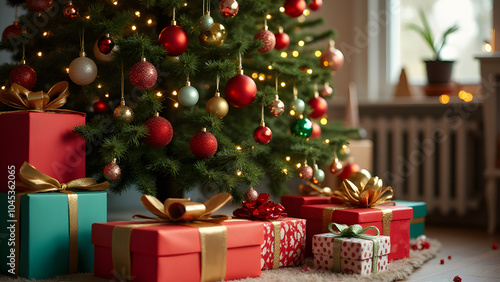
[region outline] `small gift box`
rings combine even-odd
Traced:
[[[18,275],[30,279],[46,279],[58,275],[81,272],[90,272],[93,268],[94,250],[91,243],[91,227],[93,223],[107,221],[107,193],[103,190],[108,186],[107,182],[97,184],[92,178],[78,179],[62,185],[56,180],[38,172],[31,166],[25,163],[20,170],[20,177],[26,187],[26,192],[18,192],[0,193],[0,208],[6,212],[1,213],[0,222],[0,237],[10,239],[0,240],[0,253],[5,254],[0,257],[0,271],[4,274]],[[81,191],[73,192],[74,188]]]
[[[409,257],[410,243],[410,220],[412,217],[412,208],[400,206],[392,206],[387,204],[393,201],[386,201],[392,197],[392,190],[390,187],[382,188],[382,181],[377,177],[373,177],[366,182],[362,182],[361,188],[356,187],[350,180],[344,180],[342,194],[338,191],[334,191],[334,196],[339,203],[341,199],[345,204],[337,204],[307,205],[302,207],[302,215],[307,221],[307,246],[311,245],[312,239],[315,234],[323,233],[328,231],[328,225],[333,222],[351,225],[358,224],[364,227],[371,226],[377,227],[383,235],[391,237],[391,250],[388,257],[390,261]],[[312,254],[311,249],[306,249],[306,255]]]
[[[242,207],[234,211],[234,216],[240,218],[252,220],[263,223],[264,229],[264,242],[261,247],[262,251],[261,266],[262,270],[290,266],[298,266],[304,264],[305,246],[306,220],[302,219],[285,217],[288,215],[284,212],[284,208],[280,203],[276,204],[269,200],[270,195],[266,193],[260,193],[255,201],[244,201],[241,203]]]
[[[283,195],[280,202],[284,207],[287,212],[288,216],[301,218],[301,207],[305,205],[324,204],[330,204],[330,197],[322,196],[298,195]]]
[[[416,202],[410,201],[396,200],[395,202],[397,206],[402,206],[409,207],[413,208],[413,216],[410,222],[410,238],[415,239],[420,236],[425,234],[425,217],[427,214],[427,208],[425,202]]]
[[[154,218],[139,216],[150,220],[146,221],[95,223],[92,228],[92,242],[95,247],[95,263],[94,276],[110,279],[141,281],[223,281],[261,276],[261,245],[263,241],[263,226],[261,222],[234,220],[228,220],[229,216],[218,216],[210,214],[231,199],[230,194],[222,193],[211,198],[203,204],[192,202],[187,199],[167,199],[164,204],[150,196],[142,196],[141,200],[147,209],[158,217]]]
[[[16,83],[11,89],[0,92],[0,101],[10,106],[24,110],[0,113],[0,130],[2,134],[0,141],[0,168],[12,167],[16,175],[20,167],[25,161],[35,166],[42,172],[62,182],[66,182],[85,177],[85,140],[72,131],[75,126],[85,125],[85,114],[66,110],[56,109],[64,104],[68,95],[68,82],[64,81],[53,86],[48,93],[38,92],[31,92]],[[8,170],[3,168],[0,172],[0,179],[10,179]],[[7,185],[0,185],[0,192],[8,192]],[[50,101],[53,96],[57,98]]]
[[[333,233],[318,234],[313,237],[312,247],[314,255],[314,266],[319,269],[330,270],[333,272],[341,272],[349,274],[353,273],[365,276],[388,269],[388,255],[390,248],[390,237],[386,236],[378,236],[379,232],[376,227],[368,227],[364,229],[359,225],[354,225],[350,226],[333,223],[339,229],[339,233],[332,230]],[[369,229],[375,230],[377,235],[373,236],[363,234]]]

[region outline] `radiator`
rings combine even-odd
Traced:
[[[393,187],[395,199],[418,201],[425,201],[429,212],[437,211],[444,215],[452,213],[462,216],[471,209],[477,209],[481,195],[482,177],[482,136],[480,132],[480,120],[463,117],[456,115],[452,117],[443,115],[433,116],[389,116],[380,115],[375,117],[361,117],[360,123],[367,133],[367,138],[374,142],[373,173],[382,178],[384,183]]]

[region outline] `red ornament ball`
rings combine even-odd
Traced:
[[[312,133],[310,137],[311,138],[317,138],[321,136],[321,128],[319,124],[315,122],[312,122]]]
[[[302,165],[299,171],[299,177],[304,180],[308,180],[312,178],[313,174],[313,170],[311,166],[306,165]]]
[[[326,112],[328,108],[328,105],[325,99],[321,97],[313,97],[308,101],[308,105],[314,110],[309,115],[310,118],[321,118]]]
[[[37,76],[36,72],[32,68],[27,65],[23,64],[22,64],[13,68],[10,73],[9,78],[10,83],[12,86],[15,82],[16,83],[24,87],[29,90],[33,89],[35,85],[37,80]]]
[[[240,108],[246,107],[253,103],[255,99],[257,91],[257,87],[253,79],[247,76],[242,74],[238,74],[227,82],[225,89],[225,95],[226,99],[229,103],[235,107]]]
[[[453,282],[462,282],[462,278],[460,276],[456,276],[453,278]]]
[[[26,0],[26,4],[28,8],[29,9],[34,12],[44,12],[50,9],[53,5],[53,1],[51,0]]]
[[[263,42],[263,46],[257,50],[261,53],[266,53],[274,49],[276,43],[276,39],[274,34],[271,31],[267,30],[261,30],[254,36],[254,40],[259,40]]]
[[[18,23],[18,22],[15,21],[13,24],[6,27],[2,34],[2,41],[8,39],[9,37],[12,38],[16,37],[18,35],[22,32],[22,29]]]
[[[103,172],[103,174],[108,181],[115,181],[119,179],[121,175],[121,169],[115,161],[112,161],[112,162],[105,166]]]
[[[349,178],[350,175],[354,172],[359,172],[361,169],[359,165],[355,163],[350,163],[346,165],[342,171],[338,176],[338,178],[342,181]]]
[[[162,30],[159,36],[159,42],[162,46],[168,53],[169,56],[178,56],[185,52],[188,46],[188,38],[186,33],[183,29],[176,25],[170,25]]]
[[[217,140],[214,135],[206,131],[202,131],[197,133],[191,138],[190,145],[190,149],[193,154],[194,155],[199,158],[208,158],[212,157],[216,153],[218,146]]]
[[[163,147],[170,143],[172,139],[173,135],[173,128],[170,122],[166,119],[157,115],[146,120],[145,124],[148,129],[148,135],[144,139],[145,143],[146,143],[152,147]]]
[[[280,50],[282,50],[288,48],[290,43],[290,38],[287,33],[281,32],[277,32],[279,33],[274,34],[275,38],[275,49]]]
[[[63,7],[63,13],[64,17],[65,17],[72,20],[73,19],[74,19],[78,16],[79,12],[79,8],[75,6],[72,2],[73,1],[69,1],[67,5]]]
[[[333,94],[333,88],[328,85],[330,84],[326,83],[325,84],[321,90],[321,96],[326,97],[327,97]]]
[[[106,55],[111,53],[115,45],[115,44],[109,34],[101,36],[98,40],[97,45],[100,52]]]
[[[257,191],[252,188],[249,188],[245,193],[244,197],[245,201],[250,202],[252,202],[256,201],[259,195]]]
[[[93,108],[95,112],[100,113],[104,113],[108,111],[109,107],[109,103],[105,101],[99,99],[93,104]]]
[[[237,1],[235,0],[222,0],[219,4],[219,12],[222,16],[226,18],[230,18],[235,17],[239,10],[239,5]]]
[[[146,61],[142,61],[137,63],[132,67],[130,71],[129,76],[130,81],[134,87],[141,89],[148,89],[155,85],[158,76],[156,68],[150,63]]]
[[[307,3],[303,0],[287,0],[284,5],[285,13],[289,16],[293,18],[300,17],[298,16],[302,15],[307,6]]]
[[[343,166],[342,164],[336,156],[330,165],[330,172],[333,174],[335,174],[341,171],[342,171]]]
[[[498,244],[497,243],[493,243],[492,245],[492,249],[494,250],[498,249]]]
[[[330,48],[321,53],[320,60],[320,64],[322,68],[326,68],[330,67],[332,71],[336,71],[340,69],[343,65],[344,61],[344,57],[341,51],[332,47],[330,47]]]
[[[312,0],[310,4],[309,3],[309,8],[314,11],[318,10],[323,4],[323,1],[321,0]]]
[[[256,128],[253,135],[254,135],[254,139],[257,143],[262,144],[267,144],[271,141],[272,137],[272,132],[270,128],[265,126],[260,126]]]

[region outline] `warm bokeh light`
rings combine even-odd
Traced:
[[[295,111],[294,110],[290,110],[290,115],[294,116],[295,115]]]
[[[284,7],[280,7],[279,10],[280,12],[284,12],[285,10],[285,8]]]
[[[110,94],[108,93],[107,92],[104,96],[106,97],[104,98],[109,98]]]
[[[134,24],[131,28],[134,32],[137,28]]]
[[[258,80],[259,79],[261,81],[265,80],[265,74],[259,74]]]
[[[461,99],[466,102],[471,102],[473,99],[473,95],[470,93],[463,90],[461,90],[458,95],[460,99]]]
[[[69,72],[69,68],[66,68],[65,70],[68,74]]]
[[[48,36],[49,33],[47,32],[43,32],[43,34],[41,34],[45,37]]]
[[[483,52],[487,52],[488,53],[492,52],[492,47],[490,43],[489,42],[485,42],[482,47]]]
[[[102,84],[98,84],[97,87],[97,88],[101,89],[99,88],[102,88]]]
[[[239,145],[237,145],[236,148],[237,151],[241,151],[242,149],[243,148]]]
[[[297,51],[293,51],[292,54],[293,57],[298,57],[299,56],[299,52]]]
[[[270,14],[267,14],[266,17],[266,19],[270,20],[272,17]]]
[[[113,5],[117,6],[115,5],[118,5],[118,1],[114,1],[113,4]]]
[[[157,97],[162,97],[163,96],[162,92],[158,91],[156,94]]]
[[[38,57],[42,57],[43,54],[40,50],[37,54]]]
[[[308,16],[310,14],[310,10],[309,9],[305,9],[303,13],[303,15]]]
[[[179,103],[176,102],[174,105],[175,108],[178,108],[179,107]]]
[[[288,169],[285,168],[281,171],[285,174],[288,174]]]
[[[147,22],[148,25],[150,25],[154,22],[153,21],[152,19],[148,19]]]
[[[314,54],[315,54],[316,57],[320,57],[322,53],[320,50],[316,50]]]
[[[301,40],[298,42],[298,46],[303,47],[305,43],[303,40]]]
[[[242,176],[242,174],[241,170],[237,170],[236,173],[236,174],[238,177]]]
[[[273,69],[272,65],[268,65],[268,69],[271,70]]]
[[[439,96],[439,100],[441,104],[448,104],[450,100],[450,98],[447,94],[443,94]]]
[[[173,96],[176,96],[177,95],[177,91],[174,90],[172,93]]]
[[[320,120],[320,124],[325,125],[329,122],[328,121],[327,118],[321,118]]]
[[[253,79],[257,79],[258,77],[258,73],[254,73],[256,72],[252,73],[252,77]]]
[[[313,69],[307,69],[307,71],[305,71],[309,74],[312,74],[313,73]]]
[[[6,86],[2,86],[1,89],[4,90],[6,89]]]
[[[285,52],[281,52],[281,56],[282,58],[286,58],[288,54]]]
[[[135,14],[137,17],[140,17],[141,15],[140,11],[136,11]]]
[[[286,83],[285,82],[281,82],[280,86],[281,84],[281,87],[285,87],[286,85]]]
[[[296,166],[297,169],[301,167],[301,163],[297,163]]]
[[[330,140],[329,139],[325,139],[323,142],[326,144],[329,144],[330,142]]]
[[[90,20],[91,16],[90,18],[90,15],[87,15],[85,18],[88,20]]]
[[[286,156],[285,159],[286,161],[290,161],[291,159],[291,157],[290,156]]]

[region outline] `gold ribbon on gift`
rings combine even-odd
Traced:
[[[424,223],[425,221],[425,217],[415,217],[417,218],[412,218],[410,221],[410,225],[413,224]]]
[[[281,235],[281,222],[280,222],[276,220],[271,220],[269,221],[273,224],[274,232],[274,243],[273,262],[273,269],[279,268],[280,258],[280,251],[281,241],[280,243]]]
[[[365,182],[360,179],[358,185],[348,179],[344,180],[339,190],[335,190],[333,193],[332,198],[338,201],[342,201],[346,206],[365,207],[369,207],[386,204],[395,204],[395,202],[391,201],[393,196],[393,191],[391,187],[383,187],[382,180],[376,176],[371,178]]]
[[[63,106],[66,102],[69,95],[68,87],[69,85],[67,81],[63,81],[56,83],[46,94],[43,91],[33,92],[18,84],[14,84],[7,90],[0,91],[0,102],[12,107],[23,110],[46,111],[53,111]],[[54,96],[55,98],[51,101]]]
[[[328,232],[330,223],[332,223],[333,219],[333,214],[335,210],[339,209],[343,209],[356,208],[351,206],[334,206],[330,207],[323,208],[322,227],[322,232]],[[382,234],[390,237],[390,228],[392,220],[393,215],[392,213],[392,209],[385,208],[381,206],[377,207],[370,207],[373,208],[380,209],[382,213]]]
[[[97,183],[95,179],[89,178],[76,179],[67,183],[61,183],[57,180],[39,171],[33,166],[26,162],[24,162],[19,171],[19,179],[23,182],[17,184],[17,187],[22,187],[25,191],[16,193],[15,212],[15,219],[19,224],[20,214],[20,210],[21,196],[34,193],[53,192],[58,192],[67,194],[68,200],[69,242],[69,273],[78,273],[78,195],[72,190],[91,191],[104,191],[109,185],[108,181],[101,183]],[[16,258],[19,258],[19,228],[15,228],[15,248]],[[18,267],[19,263],[16,263],[15,273],[18,274]]]
[[[219,281],[224,279],[226,274],[227,246],[227,228],[219,223],[232,218],[227,215],[213,215],[212,213],[218,210],[228,202],[233,197],[227,193],[222,193],[214,196],[203,203],[194,202],[184,198],[169,198],[163,203],[153,196],[145,195],[141,196],[141,201],[147,210],[158,217],[152,217],[141,215],[134,215],[134,218],[148,219],[153,221],[139,222],[135,224],[114,226],[112,237],[112,251],[113,267],[115,271],[128,277],[132,277],[130,243],[131,235],[134,228],[147,226],[177,224],[198,228],[200,234],[201,256],[201,281]]]

